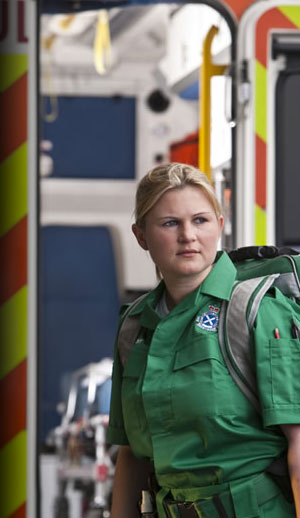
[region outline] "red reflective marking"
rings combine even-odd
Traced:
[[[0,291],[0,304],[4,303],[7,300],[19,290],[27,283],[27,216],[25,216],[11,229],[3,236],[0,239],[0,270],[1,274]]]
[[[253,3],[253,0],[226,0],[221,3],[226,5],[233,11],[237,18],[240,18],[243,13],[246,9],[248,7]]]
[[[280,29],[298,29],[287,17],[276,8],[272,8],[263,15],[261,17],[258,21],[256,27],[256,57],[259,62],[265,67],[267,66],[268,48],[269,41],[268,34],[271,29],[273,30],[277,28]]]
[[[25,359],[14,369],[0,381],[1,418],[0,437],[0,449],[17,434],[26,428],[26,381],[27,363]]]
[[[267,208],[266,207],[266,147],[266,143],[256,134],[256,167],[255,165],[256,173],[256,193],[255,197],[257,205],[263,209]]]
[[[26,506],[25,502],[22,506],[17,509],[14,513],[10,515],[10,518],[26,518]]]
[[[8,88],[0,94],[0,111],[1,115],[0,124],[0,163],[17,149],[21,145],[27,140],[27,72]]]

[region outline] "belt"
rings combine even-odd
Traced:
[[[228,489],[219,493],[218,494],[216,485],[216,494],[207,498],[196,500],[192,502],[187,501],[185,502],[177,501],[166,498],[163,502],[164,510],[167,518],[254,518],[259,517],[259,507],[269,500],[281,493],[280,489],[267,474],[263,473],[247,480],[240,480],[228,484]]]

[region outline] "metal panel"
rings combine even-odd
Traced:
[[[276,240],[278,245],[295,247],[300,245],[300,232],[299,228],[300,212],[299,194],[300,190],[300,176],[299,172],[300,154],[299,140],[300,128],[300,99],[299,95],[300,87],[300,46],[299,43],[296,49],[282,49],[286,55],[287,63],[286,68],[280,73],[276,90],[276,139],[277,143],[276,150]],[[292,53],[292,57],[288,58]]]

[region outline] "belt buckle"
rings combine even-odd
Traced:
[[[180,518],[201,518],[202,516],[202,512],[199,516],[199,512],[195,509],[194,502],[187,502],[187,503],[183,505],[182,509],[178,510],[181,514]]]

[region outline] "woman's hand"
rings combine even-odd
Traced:
[[[288,441],[288,463],[289,471],[295,504],[296,510],[296,514],[297,518],[300,518],[300,424],[287,424],[283,425],[280,425]]]
[[[111,513],[111,518],[139,518],[138,506],[137,504],[141,497],[141,493],[142,489],[147,489],[147,481],[149,474],[153,471],[153,467],[150,462],[142,461],[134,456],[130,447],[128,446],[121,446],[119,450],[116,466],[116,470],[114,480],[113,497]]]

